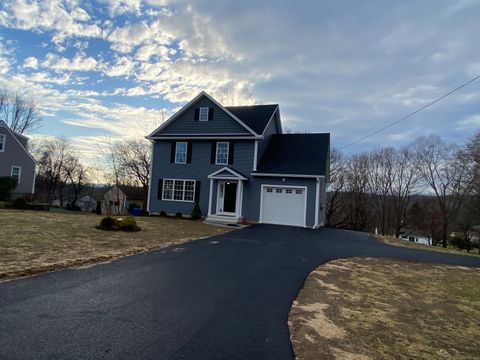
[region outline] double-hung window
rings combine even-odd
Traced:
[[[209,108],[207,107],[200,107],[199,110],[199,121],[208,121],[209,119]]]
[[[175,153],[175,163],[184,164],[186,163],[187,157],[187,146],[188,146],[187,142],[176,142]]]
[[[2,134],[0,134],[0,152],[4,152],[5,150],[5,148],[6,136]]]
[[[228,164],[229,150],[229,143],[227,142],[217,142],[216,149],[216,164],[219,165],[226,165]]]
[[[11,171],[11,177],[17,180],[17,183],[20,183],[21,175],[21,167],[19,166],[12,166]]]
[[[163,182],[162,196],[162,200],[168,200],[189,202],[193,202],[195,197],[195,180],[171,179],[164,179]]]

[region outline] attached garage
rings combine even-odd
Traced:
[[[302,186],[288,186],[268,185],[264,184],[261,189],[260,223],[300,226],[306,226],[307,188]]]

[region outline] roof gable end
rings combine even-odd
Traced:
[[[195,135],[228,135],[251,136],[260,136],[243,122],[204,91],[203,91],[189,102],[150,134],[146,139],[153,139],[163,136],[179,136],[184,135],[188,136]],[[195,106],[204,106],[214,108],[214,117],[213,121],[203,122],[195,121],[194,116]]]

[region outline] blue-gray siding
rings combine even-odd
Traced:
[[[261,184],[267,185],[300,186],[307,186],[307,208],[306,223],[309,228],[315,225],[315,205],[316,183],[316,179],[285,178],[284,182],[282,178],[266,177],[250,177],[249,181],[245,183],[243,203],[243,215],[245,219],[248,219],[258,221],[260,214]]]
[[[0,123],[0,134],[1,134],[6,136],[5,147],[5,151],[0,152],[0,176],[11,176],[12,166],[21,166],[21,174],[20,181],[17,185],[16,189],[13,191],[14,195],[31,194],[34,182],[35,172],[35,163],[26,150],[14,135],[4,126]],[[23,139],[23,143],[26,143],[26,139]]]
[[[206,97],[205,95],[170,124],[155,135],[164,135],[181,134],[187,136],[191,134],[230,134],[251,135],[251,133],[218,106]],[[195,109],[200,107],[206,107],[213,108],[213,119],[208,121],[194,121]]]
[[[159,178],[201,180],[200,205],[203,216],[207,215],[210,186],[208,175],[218,170],[224,166],[210,163],[211,151],[211,141],[192,141],[192,159],[190,164],[178,164],[170,163],[171,141],[162,141],[155,142],[154,149],[154,158],[152,170],[152,183],[150,203],[150,212],[157,213],[163,211],[173,214],[179,212],[189,216],[193,207],[193,202],[164,201],[157,198]],[[307,186],[307,226],[312,227],[315,223],[315,207],[316,183],[314,179],[281,178],[265,177],[254,177],[250,175],[253,167],[254,142],[250,140],[237,140],[234,146],[234,162],[229,167],[249,178],[244,184],[242,216],[247,220],[258,221],[260,212],[261,184],[278,185]],[[214,181],[212,200],[212,213],[216,212],[217,181]]]
[[[212,141],[192,141],[192,156],[191,163],[187,164],[176,164],[170,162],[171,141],[162,141],[155,142],[152,172],[152,188],[150,202],[150,211],[156,213],[163,211],[170,213],[182,212],[189,215],[193,207],[193,203],[189,202],[166,201],[157,199],[158,189],[158,179],[170,178],[177,179],[189,179],[201,181],[201,187],[200,204],[203,216],[208,213],[208,200],[210,181],[207,176],[223,167],[226,165],[216,165],[210,163]],[[250,174],[253,166],[253,158],[254,144],[252,140],[239,140],[234,142],[234,155],[233,164],[227,166],[247,176]],[[214,192],[216,195],[216,186]]]

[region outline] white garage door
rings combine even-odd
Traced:
[[[302,187],[282,187],[266,185],[262,187],[262,197],[260,222],[264,223],[299,226],[305,226],[306,202],[306,188]]]

